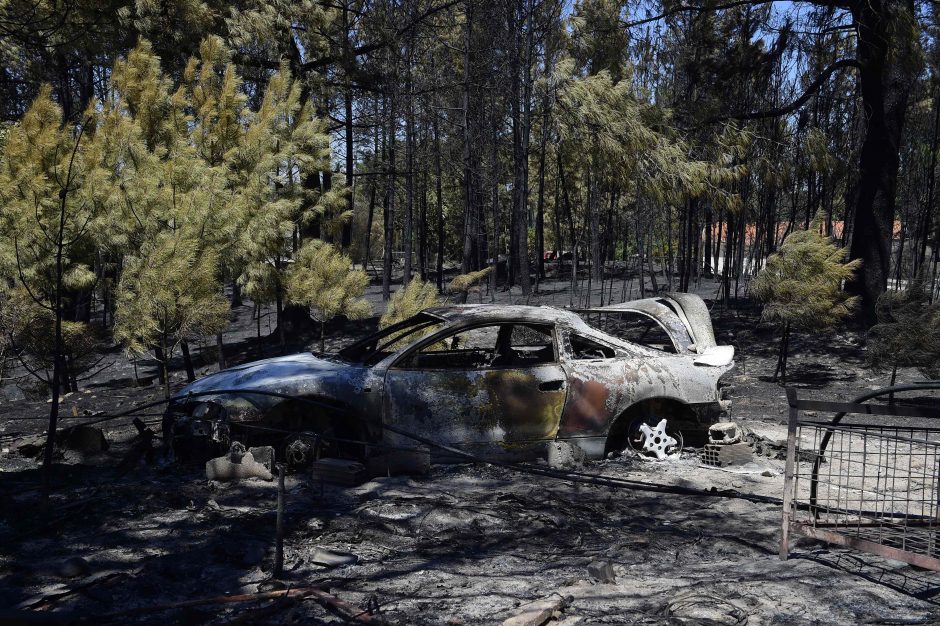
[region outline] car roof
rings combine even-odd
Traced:
[[[434,307],[423,311],[451,323],[486,321],[506,322],[514,321],[536,323],[564,323],[580,326],[583,322],[575,312],[548,306],[485,304],[465,304]]]

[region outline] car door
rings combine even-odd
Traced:
[[[478,452],[482,449],[509,451],[554,438],[558,429],[566,395],[567,383],[564,370],[559,364],[554,328],[543,324],[500,323],[478,325],[438,333],[421,342],[389,367],[386,374],[384,422],[442,443]]]

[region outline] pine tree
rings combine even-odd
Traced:
[[[125,266],[117,291],[114,336],[130,354],[139,355],[155,347],[160,348],[162,370],[166,397],[171,395],[168,364],[175,350],[182,342],[221,332],[229,322],[229,304],[218,288],[218,261],[214,253],[200,249],[200,244],[188,230],[181,229],[175,232],[166,232],[145,243],[139,252],[125,257]]]
[[[286,285],[288,300],[314,310],[320,322],[320,350],[325,352],[325,324],[337,315],[343,315],[349,319],[361,319],[371,314],[372,307],[362,296],[369,282],[367,274],[363,271],[352,269],[352,260],[329,243],[318,240],[310,240],[300,248],[287,274]]]
[[[751,283],[752,294],[763,304],[762,321],[774,324],[781,329],[781,338],[773,380],[781,379],[785,385],[790,336],[792,330],[821,330],[830,329],[851,314],[859,299],[843,291],[843,284],[852,278],[860,264],[858,260],[844,263],[845,251],[837,246],[827,237],[818,233],[818,217],[808,230],[792,232],[784,241],[779,250],[768,258],[766,266]]]
[[[878,323],[869,330],[869,340],[867,351],[869,363],[876,368],[886,367],[892,370],[890,384],[894,385],[898,367],[917,367],[925,377],[932,379],[940,378],[940,304],[931,303],[927,280],[921,275],[903,291],[887,291],[879,297],[877,304]]]
[[[195,331],[212,329],[219,335],[228,319],[216,306],[221,299],[223,271],[232,265],[238,251],[234,244],[241,224],[231,185],[230,164],[242,133],[244,97],[238,90],[239,81],[219,41],[210,38],[201,45],[202,58],[189,61],[180,87],[164,74],[149,42],[143,41],[115,66],[112,76],[113,89],[96,114],[97,131],[93,148],[98,166],[88,183],[89,193],[109,222],[100,244],[116,256],[124,255],[123,270],[118,278],[114,335],[131,355],[152,349],[160,363],[160,377],[169,394],[168,365],[176,346],[196,338]],[[180,261],[194,267],[192,277],[166,257],[179,247]],[[219,298],[212,298],[205,290],[210,283]],[[202,314],[206,317],[200,325],[189,322]],[[143,291],[160,286],[160,291],[151,295]],[[212,273],[207,268],[209,262],[217,265]],[[194,289],[189,297],[183,294],[187,289]],[[165,272],[162,285],[158,272]]]
[[[118,285],[119,294],[136,294],[148,280],[146,273],[165,264],[166,251],[178,245],[188,245],[189,262],[200,271],[197,282],[201,290],[214,280],[215,290],[221,297],[224,277],[239,278],[239,283],[258,304],[284,301],[284,271],[293,252],[291,240],[299,224],[323,212],[328,203],[342,203],[342,188],[313,197],[296,182],[310,171],[329,164],[329,139],[310,107],[300,105],[300,87],[284,68],[271,76],[257,111],[250,110],[230,53],[218,38],[207,38],[200,47],[200,56],[189,61],[178,86],[163,71],[148,42],[143,41],[114,67],[112,95],[102,103],[95,146],[99,164],[91,187],[93,196],[109,219],[110,236],[100,243],[116,255],[129,255]],[[202,290],[189,299],[181,298],[177,285],[167,284],[167,291],[132,315],[118,315],[116,333],[130,352],[139,353],[148,339],[158,341],[151,346],[164,366],[177,345],[196,338],[193,330],[215,329],[221,351],[222,313],[215,308],[219,301]],[[185,322],[202,306],[208,307],[206,324],[192,325]],[[183,271],[167,271],[167,280],[187,280]],[[213,275],[208,274],[205,258],[219,265]],[[119,297],[118,306],[131,306],[130,296]]]
[[[336,209],[345,203],[343,186],[337,186],[327,191],[307,189],[299,182],[315,172],[329,168],[330,146],[323,122],[314,115],[310,104],[301,105],[300,85],[282,64],[279,72],[270,77],[259,110],[247,114],[249,121],[233,158],[233,207],[242,221],[238,242],[238,257],[235,266],[240,276],[239,283],[247,289],[246,294],[260,304],[277,303],[277,325],[282,345],[284,341],[284,326],[281,319],[284,297],[284,274],[293,251],[293,239],[302,227],[329,214],[339,214],[325,226],[329,230],[339,230],[346,215]]]
[[[63,318],[69,291],[87,288],[95,278],[82,254],[88,251],[87,245],[96,215],[85,189],[89,158],[86,137],[88,121],[78,125],[64,124],[62,109],[52,101],[50,88],[46,85],[20,121],[8,131],[0,164],[0,268],[4,273],[0,280],[16,293],[7,303],[20,303],[15,316],[20,318],[39,317],[51,320],[51,339],[50,343],[34,342],[36,346],[50,346],[51,351],[37,356],[51,360],[53,372],[49,383],[52,397],[48,434],[44,455],[44,469],[51,469],[55,432],[57,426],[60,390],[68,383],[66,356],[66,334],[74,334],[75,328],[64,329]]]

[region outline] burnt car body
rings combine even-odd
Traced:
[[[386,445],[415,447],[415,441],[382,425],[488,457],[517,458],[538,455],[548,440],[569,440],[594,459],[625,447],[628,434],[638,421],[669,420],[671,427],[687,433],[703,432],[728,408],[718,381],[733,365],[733,347],[716,345],[707,308],[697,296],[673,294],[578,312],[543,306],[460,305],[431,308],[356,343],[334,355],[303,353],[249,363],[210,375],[186,387],[169,406],[163,425],[166,437],[182,446],[226,446],[230,440],[256,439],[270,432],[291,453],[284,431],[311,431],[323,434],[324,441],[346,442],[345,455],[362,455]],[[432,450],[432,459],[447,460],[447,454]],[[643,340],[650,336],[659,338],[659,344]],[[257,389],[277,396],[253,394]],[[315,402],[290,400],[285,395]]]

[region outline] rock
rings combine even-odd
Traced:
[[[97,454],[108,450],[109,445],[102,430],[93,426],[81,425],[65,428],[57,436],[57,445],[64,448],[85,454]]]
[[[583,467],[585,462],[586,457],[584,452],[578,445],[559,441],[553,441],[548,444],[547,462],[549,466],[554,469],[578,469]]]
[[[587,567],[588,573],[593,579],[601,583],[616,583],[616,576],[610,561],[592,561]]]
[[[91,567],[87,561],[81,557],[71,557],[62,562],[58,569],[58,573],[61,577],[68,578],[74,578],[88,576],[91,572]]]
[[[335,567],[347,565],[354,565],[358,563],[359,557],[355,554],[336,551],[320,547],[314,550],[311,561],[316,564],[329,567]]]
[[[206,463],[206,475],[208,480],[225,481],[238,480],[248,478],[259,478],[263,480],[273,480],[273,474],[266,466],[256,461],[251,451],[246,451],[243,445],[238,442],[233,442],[228,455],[212,459]]]
[[[24,440],[17,445],[17,451],[21,456],[29,458],[36,458],[42,453],[44,446],[43,438],[37,436]]]
[[[540,626],[557,616],[561,617],[561,611],[571,603],[572,599],[556,593],[551,596],[534,601],[519,607],[512,616],[502,622],[502,626]]]

